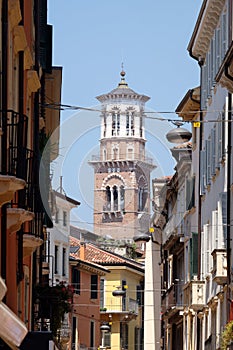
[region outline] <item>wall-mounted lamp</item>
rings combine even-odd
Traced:
[[[173,121],[172,123],[178,127],[169,131],[166,135],[167,140],[172,143],[178,143],[178,144],[182,143],[187,142],[191,139],[192,135],[192,133],[186,129],[181,127],[183,124],[182,122],[178,121]]]
[[[112,295],[116,297],[121,297],[126,295],[126,290],[122,289],[119,289],[122,287],[118,286],[117,289],[112,292]]]

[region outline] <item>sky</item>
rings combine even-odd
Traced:
[[[126,81],[131,89],[151,97],[146,105],[152,116],[173,119],[178,119],[174,111],[188,90],[199,85],[199,67],[197,62],[189,56],[187,49],[203,0],[169,0],[165,1],[151,0],[120,0],[116,1],[106,0],[87,0],[83,1],[75,0],[48,0],[48,22],[53,25],[53,66],[63,66],[62,91],[62,104],[96,109],[100,107],[96,97],[115,88],[119,82],[122,61],[126,75]],[[93,214],[93,193],[94,187],[93,170],[88,163],[93,154],[98,153],[100,131],[99,126],[100,121],[99,112],[66,110],[61,112],[61,126],[60,157],[52,164],[53,180],[54,189],[59,186],[59,176],[63,175],[63,187],[67,195],[81,202],[80,208],[72,210],[71,224],[92,230]],[[153,157],[157,168],[152,174],[152,178],[167,175],[171,175],[174,171],[174,160],[171,156],[170,150],[174,145],[167,143],[165,135],[173,127],[172,123],[149,119],[146,122],[148,155]]]

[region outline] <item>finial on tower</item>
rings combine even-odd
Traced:
[[[124,65],[122,61],[121,67],[122,69],[120,74],[123,78],[124,77],[126,73],[125,73],[124,69]]]
[[[124,67],[123,63],[122,61],[121,67],[122,69],[120,73],[121,77],[121,81],[118,85],[118,87],[125,88],[129,87],[127,86],[129,85],[125,82],[125,78],[126,72],[125,74]]]

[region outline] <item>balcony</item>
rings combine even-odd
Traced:
[[[191,281],[185,285],[184,290],[184,304],[191,308],[195,311],[199,311],[200,310],[204,307],[205,303],[205,282],[203,281],[197,281],[193,280]]]
[[[31,255],[39,246],[43,244],[44,239],[43,230],[43,213],[41,212],[35,212],[33,216],[33,220],[27,225],[26,224],[24,228],[23,239],[23,253],[24,257],[27,256]]]
[[[119,209],[117,205],[114,204],[112,209],[111,206],[111,205],[112,204],[108,203],[104,205],[103,208],[102,222],[121,222],[123,219],[123,209]]]
[[[177,313],[183,310],[183,288],[182,284],[174,283],[166,291],[162,296],[162,311],[165,317],[171,317]]]
[[[101,320],[104,321],[109,321],[109,318],[111,318],[113,322],[115,320],[126,321],[126,322],[130,321],[138,316],[139,312],[139,306],[138,302],[134,299],[128,297],[124,298],[120,297],[114,297],[114,299],[111,299],[109,304],[105,304],[106,311],[101,311]]]
[[[92,157],[90,163],[109,162],[129,162],[140,161],[146,163],[151,166],[154,167],[154,162],[153,158],[146,156],[143,154],[139,154],[133,153],[135,154],[130,155],[130,157],[126,157],[124,154],[124,157],[116,156],[116,155],[108,157],[109,158],[105,159],[98,154],[96,155],[92,155]]]
[[[225,249],[216,249],[212,252],[213,260],[213,264],[212,277],[215,282],[220,285],[227,283],[227,253]]]
[[[16,232],[20,229],[22,224],[33,219],[34,215],[33,213],[24,209],[18,208],[7,208],[7,230],[9,230],[9,232]]]

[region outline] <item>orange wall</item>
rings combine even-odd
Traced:
[[[78,319],[78,326],[79,344],[83,344],[89,347],[90,345],[90,322],[94,320],[95,326],[95,342],[94,346],[98,347],[100,344],[100,312],[99,291],[98,294],[98,299],[90,299],[91,277],[91,272],[81,270],[80,273],[81,273],[80,280],[81,286],[81,290],[80,295],[74,293],[73,302],[74,306],[73,307],[73,316],[76,316]],[[98,290],[99,288],[100,276],[99,278],[98,285]],[[72,275],[70,270],[70,276]]]

